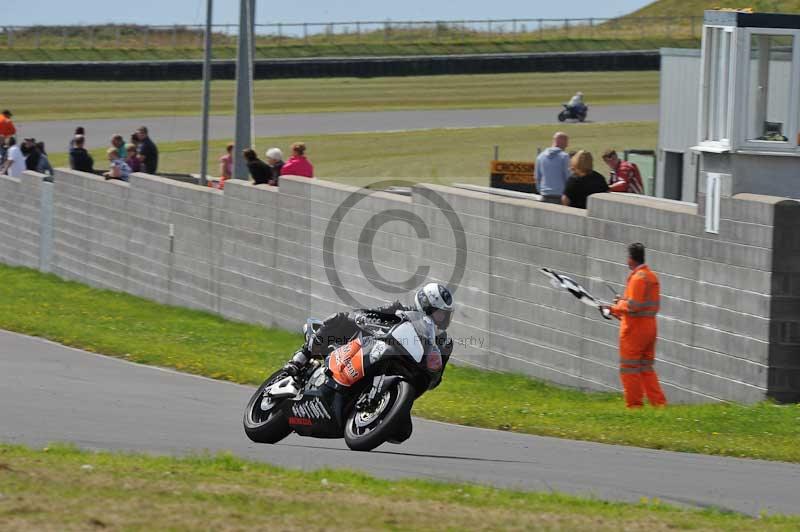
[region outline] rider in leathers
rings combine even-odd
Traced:
[[[359,331],[359,320],[392,320],[398,310],[406,311],[419,310],[431,318],[436,326],[436,342],[442,357],[441,368],[432,380],[432,388],[438,385],[453,348],[453,343],[446,333],[452,315],[453,303],[452,296],[447,288],[440,284],[429,283],[417,291],[414,297],[415,303],[414,307],[407,306],[398,301],[372,309],[359,309],[349,312],[336,313],[325,319],[322,324],[313,335],[309,335],[309,339],[284,368],[290,375],[298,375],[312,357],[323,357],[328,354],[330,346],[341,346],[350,341]]]

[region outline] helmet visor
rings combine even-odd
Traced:
[[[440,330],[446,330],[450,323],[452,315],[452,311],[441,309],[437,309],[432,312],[430,316],[433,321]]]

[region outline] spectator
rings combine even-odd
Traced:
[[[21,147],[22,154],[25,158],[25,162],[26,170],[30,170],[34,171],[37,169],[41,156],[34,138],[25,138]]]
[[[69,151],[70,167],[75,170],[91,173],[94,173],[93,163],[93,159],[86,149],[84,148],[85,138],[83,135],[75,135],[73,141],[74,147]]]
[[[20,177],[25,170],[25,160],[21,150],[17,144],[14,136],[9,136],[6,141],[7,151],[6,160],[2,169],[7,175],[14,177]]]
[[[125,160],[126,164],[131,168],[131,172],[137,172],[141,171],[141,162],[138,156],[137,152],[137,148],[135,144],[128,144],[126,148],[127,153],[127,157]]]
[[[16,134],[16,129],[14,124],[11,118],[13,116],[11,112],[7,109],[0,112],[0,135],[6,137],[10,137]]]
[[[638,194],[644,194],[643,182],[638,167],[634,164],[627,161],[620,160],[615,150],[609,149],[604,152],[603,157],[604,162],[608,165],[611,170],[609,189],[613,192],[624,192]]]
[[[49,161],[45,148],[45,143],[40,141],[35,144],[40,155],[40,158],[36,170],[38,172],[44,174],[53,175],[53,169]]]
[[[560,204],[566,182],[570,174],[569,166],[570,162],[568,154],[564,151],[568,144],[568,135],[562,132],[558,132],[554,134],[552,146],[539,154],[536,161],[535,170],[537,187],[542,201],[550,203]]]
[[[4,163],[5,163],[7,150],[6,145],[6,139],[4,135],[0,135],[0,168],[2,168]]]
[[[571,167],[572,175],[567,181],[562,198],[562,205],[583,209],[586,209],[588,197],[593,194],[598,193],[608,192],[609,188],[604,177],[593,169],[593,158],[590,152],[581,150],[574,155],[571,160]]]
[[[149,136],[147,128],[144,126],[140,126],[136,132],[139,143],[137,147],[137,152],[141,159],[142,169],[145,173],[156,175],[158,164],[158,156],[159,156],[157,147]]]
[[[219,158],[220,167],[219,168],[220,180],[224,181],[232,178],[233,168],[233,156],[232,156],[234,145],[233,143],[229,143],[226,147],[226,154]]]
[[[85,131],[84,127],[80,126],[76,128],[74,132],[73,137],[70,141],[69,147],[69,151],[70,150],[75,147],[75,138],[79,135],[83,136],[84,138],[84,143],[85,141]]]
[[[123,159],[127,157],[127,152],[126,145],[122,136],[123,135],[116,134],[111,137],[111,146],[117,149],[119,158]]]
[[[138,138],[138,134],[135,132],[131,134],[130,139],[128,143],[128,146],[133,146],[138,148],[139,142]]]
[[[253,184],[257,185],[262,184],[268,184],[271,178],[271,169],[266,163],[258,158],[254,149],[247,149],[242,152],[244,157],[247,162],[247,166],[250,174],[253,179]]]
[[[128,181],[131,169],[124,160],[119,157],[118,149],[112,146],[107,149],[107,154],[110,165],[109,171],[104,173],[106,180],[113,179],[118,179],[124,181]]]
[[[280,175],[289,175],[313,178],[313,166],[305,156],[306,146],[303,142],[297,142],[291,145],[292,155],[285,163],[280,170]]]
[[[274,186],[278,186],[279,178],[282,169],[285,164],[283,160],[283,155],[281,149],[274,147],[267,150],[266,155],[267,159],[266,163],[270,167],[272,175],[269,184]]]

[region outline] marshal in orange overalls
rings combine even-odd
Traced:
[[[646,264],[642,264],[632,271],[628,278],[624,294],[610,309],[612,314],[621,319],[620,338],[620,375],[627,407],[631,408],[643,406],[643,396],[646,394],[651,406],[666,406],[666,399],[660,385],[654,368],[655,358],[655,346],[657,333],[656,318],[660,303],[660,292],[659,281],[656,275]]]

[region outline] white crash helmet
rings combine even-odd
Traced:
[[[414,297],[415,306],[418,310],[431,318],[439,329],[446,330],[450,323],[453,310],[453,298],[451,292],[443,285],[436,283],[428,283],[418,290]]]

